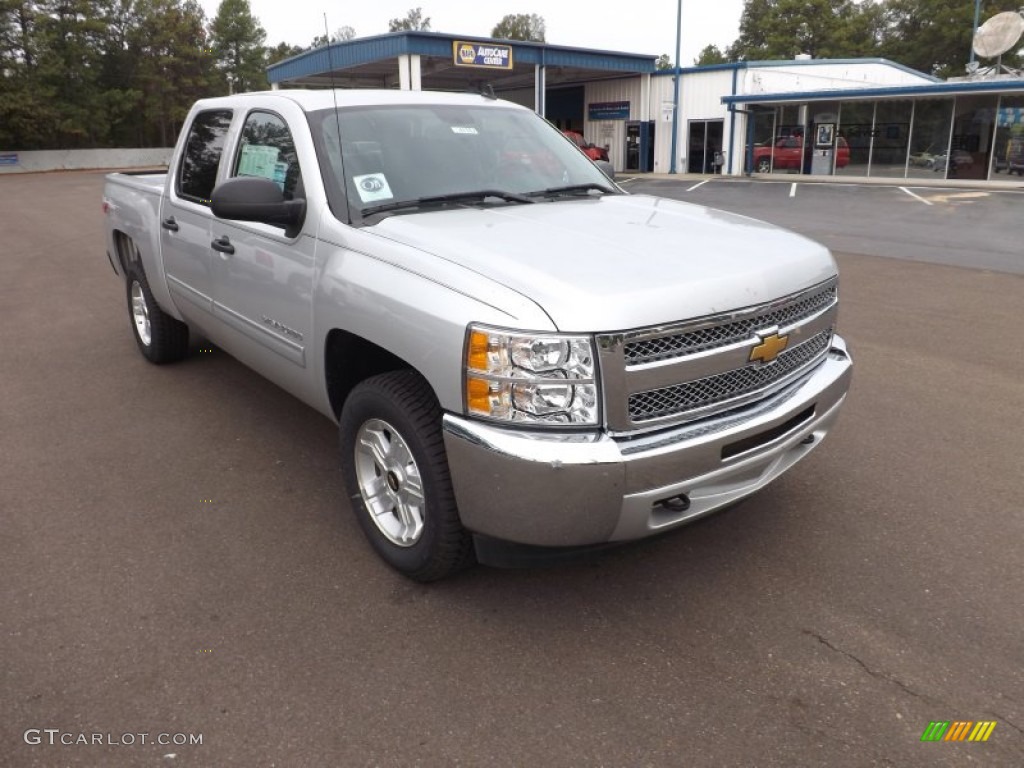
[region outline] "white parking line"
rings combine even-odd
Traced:
[[[797,183],[793,182],[795,183],[792,183],[789,195],[792,198],[796,196],[797,187]]]
[[[702,186],[710,181],[710,179],[706,179],[702,181],[685,190],[686,192],[690,192],[695,190]]]
[[[931,207],[934,204],[932,202],[916,194],[910,190],[905,187],[900,186],[899,189],[900,189],[907,194],[921,202]]]

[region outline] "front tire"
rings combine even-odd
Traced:
[[[769,173],[771,170],[771,162],[770,158],[762,157],[757,161],[756,168],[757,173]]]
[[[369,378],[355,387],[345,402],[340,419],[341,464],[352,505],[363,532],[379,556],[393,568],[413,580],[427,582],[444,578],[472,562],[472,539],[461,525],[454,497],[441,430],[442,411],[428,383],[417,373],[409,370],[390,372]]]
[[[186,356],[188,349],[189,331],[188,326],[165,313],[158,305],[149,287],[144,271],[139,267],[129,269],[126,282],[128,310],[134,337],[139,348],[145,358],[155,364],[161,364],[179,361]]]

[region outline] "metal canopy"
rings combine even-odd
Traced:
[[[422,87],[435,90],[464,90],[490,84],[497,92],[535,87],[536,65],[544,66],[547,87],[655,72],[655,56],[651,55],[603,51],[545,44],[416,31],[395,33],[351,40],[309,50],[273,65],[266,70],[271,84],[311,87],[363,87],[390,88],[399,86],[398,56],[419,55]],[[457,41],[506,45],[512,48],[512,70],[504,70],[455,66],[452,45]]]
[[[831,90],[729,95],[721,97],[721,102],[726,105],[749,104],[794,103],[841,100],[845,101],[952,96],[982,93],[1017,93],[1024,92],[1024,80],[1014,79],[992,79],[983,81],[943,82],[931,84],[896,86],[883,86],[842,90]]]

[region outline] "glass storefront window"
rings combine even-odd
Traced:
[[[755,141],[752,151],[752,170],[761,173],[775,172],[786,173],[793,171],[799,173],[802,166],[802,137],[804,129],[800,119],[800,108],[796,105],[782,105],[766,114],[758,114],[755,123]]]
[[[777,116],[777,109],[767,110],[756,110],[752,116],[753,123],[752,136],[752,145],[749,150],[747,171],[769,172],[771,165],[770,149],[766,167],[762,160],[766,148],[771,148],[773,141]]]
[[[870,170],[868,175],[876,177],[904,178],[906,170],[913,105],[908,99],[896,101],[879,101],[876,108]]]
[[[836,175],[868,176],[875,107],[874,102],[844,102],[841,106],[839,118]],[[848,148],[848,162],[844,163],[843,142]]]
[[[958,97],[955,103],[955,112],[950,150],[947,166],[947,178],[974,179],[986,179],[991,158],[993,129],[995,124],[997,97],[989,95],[982,96]]]
[[[907,174],[908,178],[941,178],[945,171],[945,159],[949,143],[950,129],[954,103],[952,98],[942,99],[920,100],[915,102],[912,135]]]
[[[1006,172],[1008,176],[1016,174],[1024,177],[1024,95],[1005,96],[1001,99],[997,113],[992,165],[993,179],[997,178],[996,174]]]
[[[1024,93],[1001,96],[985,94],[940,98],[878,100],[874,101],[812,102],[805,105],[752,106],[750,142],[747,148],[746,170],[761,173],[835,175],[862,177],[937,179],[995,179],[1001,173],[1024,175]],[[827,137],[833,137],[832,158],[827,158]],[[804,133],[810,129],[810,148],[804,146]]]

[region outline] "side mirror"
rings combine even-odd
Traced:
[[[594,164],[611,180],[614,181],[615,177],[615,172],[614,167],[610,161],[602,160],[593,160]]]
[[[211,210],[218,218],[257,222],[285,228],[285,236],[292,237],[297,235],[304,220],[306,209],[306,200],[285,200],[282,191],[274,181],[260,177],[235,177],[216,186],[211,196]]]

